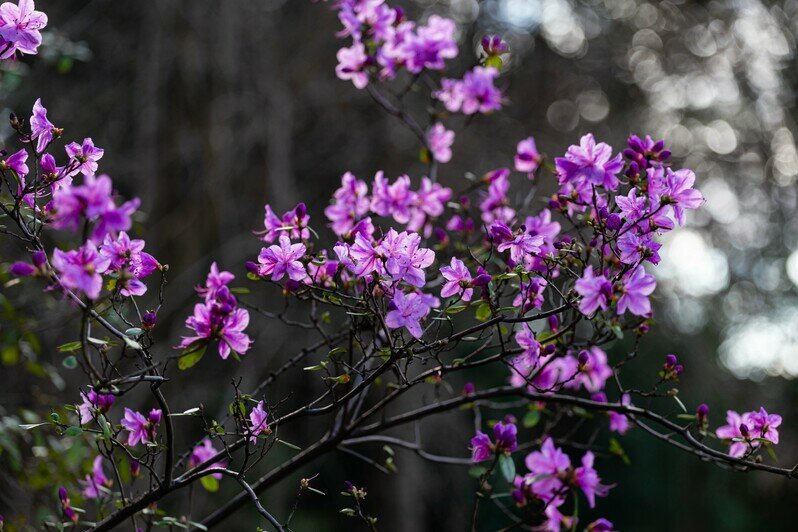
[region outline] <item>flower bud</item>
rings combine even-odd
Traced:
[[[621,227],[622,223],[622,218],[616,213],[612,213],[607,217],[606,222],[606,227],[613,231],[617,231]]]
[[[589,355],[587,351],[582,351],[578,354],[577,358],[580,369],[583,368],[588,365],[590,359]]]
[[[744,423],[741,423],[739,427],[740,434],[745,438],[747,439],[749,436],[749,430],[748,426]]]
[[[136,478],[140,475],[141,470],[141,466],[140,462],[136,460],[132,460],[130,463],[130,471],[131,477]]]
[[[471,382],[467,382],[463,387],[463,395],[469,395],[473,394],[475,390],[475,385]]]

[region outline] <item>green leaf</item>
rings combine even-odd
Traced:
[[[82,434],[83,430],[81,427],[77,426],[71,426],[66,429],[64,433],[66,436],[70,436],[73,437]]]
[[[73,341],[75,342],[70,342],[57,347],[57,351],[62,352],[70,352],[75,351],[81,349],[82,345],[81,341]]]
[[[673,397],[685,414],[686,413],[688,412],[687,409],[680,399],[675,395]]]
[[[141,351],[143,348],[139,343],[132,339],[126,336],[125,335],[124,340],[125,344],[130,348],[134,350]]]
[[[536,409],[530,411],[523,417],[522,423],[525,428],[531,428],[535,427],[538,423],[540,419],[540,411]]]
[[[284,440],[280,439],[276,439],[276,441],[294,450],[301,451],[301,448]]]
[[[182,356],[178,359],[178,368],[181,370],[185,370],[190,368],[197,364],[202,358],[207,348],[207,344],[195,350],[190,351]]]
[[[456,314],[464,310],[469,306],[465,305],[456,305],[447,308],[446,311],[447,314]]]
[[[328,355],[331,358],[335,356],[335,355],[342,354],[347,352],[346,348],[342,347],[336,347],[329,352]]]
[[[206,475],[200,478],[200,480],[202,485],[205,490],[212,493],[218,491],[219,487],[219,481],[211,475]]]
[[[60,418],[60,417],[57,412],[52,412],[50,415],[51,420],[56,423],[59,422]]]
[[[65,368],[69,369],[73,369],[77,367],[77,360],[75,356],[71,355],[65,358],[62,362],[62,364]]]
[[[476,312],[476,319],[481,321],[485,321],[489,319],[491,315],[491,310],[488,304],[484,302],[478,306]]]
[[[485,58],[485,67],[492,67],[498,70],[502,68],[503,63],[502,59],[498,56],[493,55]]]
[[[42,422],[44,423],[24,424],[20,424],[19,427],[24,430],[30,430],[39,427],[44,426],[50,424],[46,422]]]
[[[499,468],[505,480],[510,483],[514,482],[515,474],[515,465],[513,460],[509,455],[501,454],[498,461]]]
[[[130,328],[125,331],[125,334],[132,337],[141,335],[144,331],[140,328],[134,327],[135,328]]]
[[[615,437],[611,437],[609,441],[609,451],[622,459],[623,462],[627,465],[631,465],[631,460],[625,452],[621,445]]]
[[[245,287],[236,287],[230,289],[230,292],[237,294],[245,295],[250,293],[250,289]]]

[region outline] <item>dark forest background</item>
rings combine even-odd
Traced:
[[[798,218],[796,214],[798,162],[795,139],[796,42],[798,7],[797,1],[645,2],[641,0],[426,0],[399,2],[415,19],[439,12],[460,23],[460,71],[472,63],[477,42],[484,33],[503,33],[514,51],[501,79],[510,103],[502,113],[481,117],[457,134],[454,163],[442,166],[440,177],[449,186],[462,181],[464,172],[481,173],[511,161],[518,140],[534,134],[542,151],[555,157],[588,130],[619,149],[630,132],[665,137],[679,162],[695,170],[708,205],[670,238],[659,276],[656,331],[647,339],[635,371],[647,383],[670,351],[685,364],[681,398],[690,406],[708,402],[713,427],[721,423],[727,408],[750,410],[762,404],[785,417],[778,454],[781,465],[798,464],[798,288]],[[417,179],[424,171],[413,136],[350,84],[334,78],[337,20],[327,4],[304,0],[142,1],[39,0],[51,21],[41,60],[26,61],[3,70],[0,106],[26,117],[36,97],[41,97],[68,142],[89,136],[106,151],[100,165],[124,195],[141,197],[143,214],[134,230],[159,260],[170,265],[167,304],[155,333],[162,346],[175,345],[195,298],[193,286],[202,280],[212,260],[244,279],[243,263],[261,250],[251,231],[261,228],[264,202],[281,212],[306,201],[316,228],[323,227],[322,209],[347,169],[368,182],[379,168],[391,177],[405,172]],[[797,511],[798,483],[760,474],[734,474],[678,453],[634,430],[621,441],[633,465],[605,459],[598,465],[604,480],[619,484],[598,507],[621,530],[793,530]],[[89,449],[63,449],[63,459],[55,469],[36,455],[36,436],[15,431],[20,419],[76,399],[64,393],[79,375],[53,376],[62,356],[53,349],[76,334],[76,315],[55,300],[45,301],[18,286],[0,288],[6,315],[0,323],[0,514],[36,516],[36,506],[54,506],[50,489],[62,475],[84,473]],[[345,530],[361,525],[336,513],[349,502],[338,494],[345,479],[368,488],[367,510],[379,518],[380,530],[466,530],[476,482],[463,469],[426,463],[413,455],[397,449],[397,474],[387,476],[344,454],[327,457],[263,495],[266,506],[279,516],[291,511],[300,478],[320,473],[314,484],[328,496],[304,494],[294,524],[296,530]],[[277,322],[260,319],[248,329],[256,342],[242,365],[208,356],[187,375],[177,375],[169,387],[180,392],[177,410],[204,402],[211,412],[226,410],[230,380],[243,376],[245,390],[310,341]],[[473,427],[464,414],[432,419],[424,426],[431,450],[465,456]],[[300,446],[314,439],[323,428],[295,425],[282,436]],[[318,387],[300,373],[274,393],[310,394]],[[257,514],[248,507],[224,525],[224,530],[253,530]],[[214,503],[197,490],[191,517],[207,515]],[[501,515],[486,514],[480,526],[492,531],[508,524]],[[0,246],[3,261],[16,259],[21,251],[6,240]],[[277,291],[263,290],[263,307],[279,305]],[[164,502],[175,513],[188,511],[184,497]],[[498,374],[478,376],[477,383],[503,380]],[[22,330],[28,343],[12,350]],[[223,482],[221,498],[238,487]],[[200,433],[185,433],[181,437],[185,446]]]

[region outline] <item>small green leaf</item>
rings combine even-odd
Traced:
[[[621,458],[623,462],[627,465],[631,465],[631,460],[625,452],[621,445],[615,437],[611,437],[609,441],[609,452]]]
[[[680,399],[675,395],[673,397],[685,414],[686,413],[689,411],[687,409]]]
[[[499,468],[505,480],[510,483],[514,481],[515,477],[515,465],[513,459],[507,455],[503,454],[499,456]]]
[[[202,358],[207,348],[207,344],[195,350],[190,351],[182,356],[178,359],[178,368],[181,370],[185,370],[190,368],[197,364]]]
[[[70,436],[73,437],[82,434],[83,430],[81,427],[77,426],[71,426],[66,429],[64,433],[66,436]]]
[[[487,471],[486,467],[480,466],[475,466],[470,468],[468,472],[470,476],[474,478],[478,478],[485,474]]]
[[[130,348],[134,350],[141,351],[143,348],[139,343],[125,335],[124,340],[125,344]]]
[[[73,341],[75,342],[70,342],[57,347],[57,351],[62,352],[68,352],[75,351],[81,349],[82,345],[81,341]]]
[[[135,328],[130,328],[125,331],[125,335],[133,337],[141,335],[144,331],[140,328],[134,327]]]
[[[205,490],[212,493],[218,491],[219,487],[219,482],[216,478],[211,475],[204,475],[200,480],[202,485]]]
[[[75,356],[71,355],[65,358],[62,362],[62,364],[65,368],[69,369],[73,369],[77,367],[77,360]]]
[[[230,292],[237,294],[245,295],[250,293],[250,289],[245,287],[236,287],[230,289]]]
[[[56,412],[52,412],[50,415],[51,420],[56,423],[59,422],[60,418],[60,417]]]
[[[457,305],[446,308],[446,312],[448,314],[456,314],[463,311],[464,310],[469,306],[467,305]]]
[[[522,423],[525,428],[531,428],[535,427],[538,423],[540,419],[540,411],[536,409],[528,411],[524,417]]]
[[[301,448],[284,440],[280,439],[276,439],[276,441],[294,450],[300,451],[302,449]]]
[[[481,321],[485,321],[489,319],[491,315],[491,310],[488,304],[483,302],[482,304],[477,307],[476,314],[476,319]]]

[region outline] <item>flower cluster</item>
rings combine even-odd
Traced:
[[[212,341],[217,341],[219,357],[226,360],[232,353],[243,354],[248,351],[252,343],[249,337],[244,331],[249,323],[249,312],[245,309],[239,308],[237,300],[227,285],[236,277],[232,273],[219,270],[215,261],[211,267],[204,286],[195,288],[204,301],[195,305],[193,315],[187,318],[185,323],[186,327],[194,331],[194,335],[183,337],[181,343],[175,348],[190,352],[198,352],[203,349]]]
[[[729,455],[733,457],[740,457],[750,453],[761,446],[771,444],[779,444],[779,434],[776,429],[782,424],[781,416],[774,414],[770,414],[761,406],[759,410],[744,413],[741,415],[732,410],[727,411],[726,420],[727,424],[716,429],[715,433],[717,437],[729,443]]]
[[[21,54],[37,54],[38,48],[42,41],[42,37],[40,31],[46,27],[49,18],[45,13],[35,10],[34,0],[19,0],[18,6],[8,1],[0,5],[0,59],[6,59],[13,58],[17,52]]]

